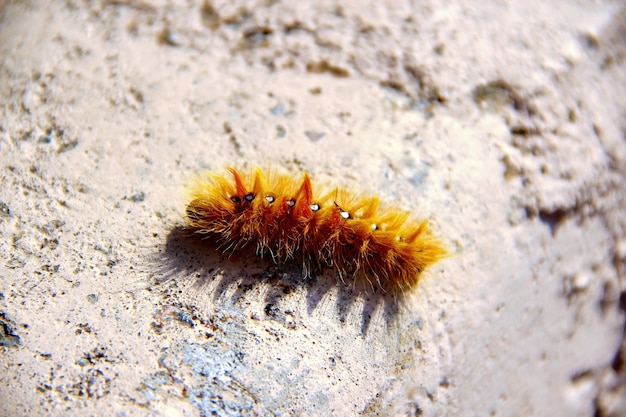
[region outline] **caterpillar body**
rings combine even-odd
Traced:
[[[223,252],[229,253],[250,250],[262,257],[269,257],[276,262],[293,261],[302,263],[305,274],[327,267],[334,267],[341,278],[363,276],[383,289],[406,290],[418,283],[421,274],[426,268],[448,255],[440,239],[434,236],[426,220],[413,220],[408,212],[391,207],[382,208],[378,197],[351,193],[344,189],[323,187],[318,190],[314,189],[310,176],[305,172],[299,180],[294,180],[293,175],[257,169],[247,174],[233,168],[228,168],[229,174],[209,172],[192,183],[189,190],[191,200],[186,209],[186,227],[192,231],[214,241]]]

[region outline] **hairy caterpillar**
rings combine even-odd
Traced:
[[[216,242],[222,251],[229,253],[252,249],[261,257],[270,257],[275,261],[301,261],[306,275],[312,270],[333,266],[342,279],[347,276],[364,276],[382,288],[405,290],[415,285],[424,269],[448,255],[442,242],[433,235],[426,220],[411,220],[408,212],[393,208],[381,209],[378,198],[351,193],[341,188],[315,190],[307,172],[298,182],[291,175],[258,169],[248,174],[229,167],[227,175],[210,172],[190,185],[190,202],[186,209],[187,228]]]

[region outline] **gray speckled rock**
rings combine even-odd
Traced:
[[[611,416],[624,415],[624,281],[626,216],[624,118],[626,106],[624,11],[612,2],[509,2],[477,6],[474,2],[271,2],[179,4],[134,1],[0,2],[0,115],[0,415],[232,415]],[[226,258],[180,233],[185,204],[184,183],[197,169],[229,165],[276,165],[310,171],[319,180],[368,189],[430,220],[455,253],[428,272],[416,290],[397,298],[369,291],[367,282],[343,283],[331,270],[305,280],[297,265],[278,265],[245,256]]]

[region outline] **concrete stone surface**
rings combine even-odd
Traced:
[[[359,1],[204,1],[118,0],[0,1],[0,416],[301,416],[626,416],[626,275],[626,7],[619,1]],[[341,280],[332,269],[306,279],[298,266],[245,256],[226,256],[184,233],[185,185],[198,170],[271,165],[298,175],[307,170],[316,181],[373,193],[429,221],[453,254],[426,272],[416,289],[397,295],[372,290],[366,281]]]

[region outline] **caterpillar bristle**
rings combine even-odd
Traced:
[[[341,188],[315,188],[309,175],[305,172],[299,180],[290,175],[257,169],[247,175],[234,168],[228,168],[228,174],[208,173],[190,184],[190,201],[186,209],[186,228],[216,242],[222,252],[229,253],[249,250],[262,257],[269,256],[275,262],[296,261],[302,263],[304,274],[326,267],[334,267],[342,281],[348,277],[364,276],[373,288],[375,284],[382,289],[406,291],[416,285],[423,271],[433,264],[446,257],[448,253],[440,239],[434,236],[426,220],[412,220],[410,213],[391,207],[384,209],[378,197],[355,194]]]

